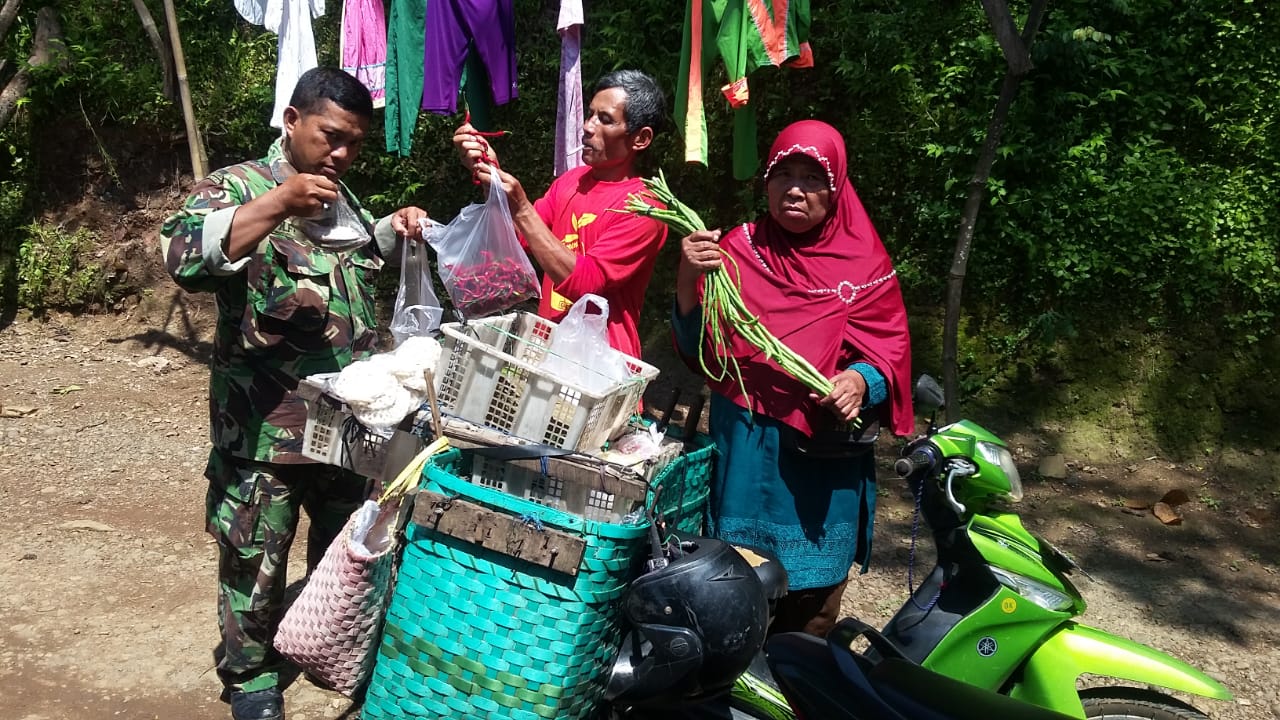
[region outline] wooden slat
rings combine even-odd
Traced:
[[[576,576],[585,550],[585,539],[547,527],[540,529],[515,517],[457,498],[448,498],[440,494],[424,490],[418,493],[414,504],[413,520],[415,524],[533,564]]]

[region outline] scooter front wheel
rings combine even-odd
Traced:
[[[1086,718],[1090,720],[1208,720],[1207,716],[1195,708],[1172,697],[1155,691],[1123,687],[1100,687],[1080,692]]]

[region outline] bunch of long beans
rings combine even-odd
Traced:
[[[706,274],[704,282],[702,332],[699,345],[699,362],[704,372],[711,378],[722,381],[730,377],[737,380],[744,397],[748,397],[738,364],[731,351],[726,328],[730,329],[759,350],[782,369],[822,398],[833,390],[833,384],[808,361],[793,351],[775,337],[745,305],[740,292],[741,276],[735,260],[721,249],[723,261],[720,267]],[[697,213],[676,198],[667,184],[663,173],[659,171],[658,177],[643,179],[647,193],[630,193],[625,206],[626,211],[652,217],[666,224],[683,237],[706,228]],[[717,373],[708,368],[704,354],[708,338],[714,355],[721,359],[721,368]],[[655,206],[650,199],[658,200],[665,208]]]

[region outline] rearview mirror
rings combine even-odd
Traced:
[[[914,392],[914,401],[917,411],[923,413],[932,413],[945,407],[945,397],[944,392],[935,379],[927,374],[923,374],[918,377]]]

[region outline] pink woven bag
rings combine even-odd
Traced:
[[[304,588],[281,622],[274,640],[274,646],[282,655],[321,682],[350,698],[365,681],[376,657],[374,647],[390,593],[390,580],[394,559],[394,530],[399,502],[382,512],[375,501],[370,500],[352,515],[308,580]]]

